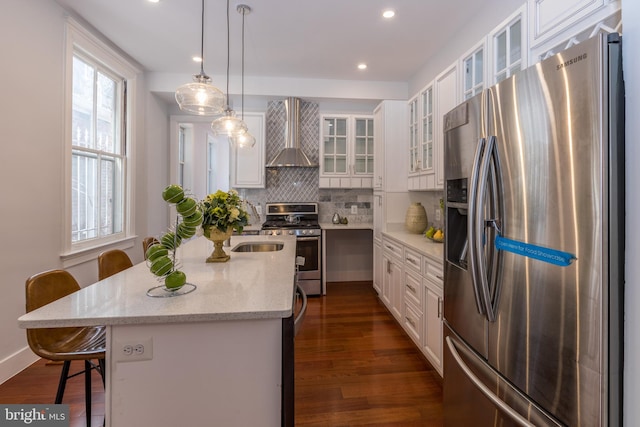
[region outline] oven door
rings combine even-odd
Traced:
[[[297,275],[298,283],[304,290],[307,295],[320,295],[322,291],[321,288],[321,237],[318,236],[297,237],[297,246],[296,255],[305,259],[304,265],[299,265]]]

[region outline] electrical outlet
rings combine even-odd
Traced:
[[[257,214],[260,215],[262,215],[262,206],[258,204],[258,205],[255,206]]]
[[[358,213],[358,209],[357,205],[352,205],[351,208],[351,214],[355,214],[354,215]]]
[[[436,209],[435,214],[435,219],[436,221],[440,221],[441,217],[441,213],[440,209]]]
[[[153,357],[153,342],[152,338],[146,338],[133,341],[121,342],[116,341],[114,347],[116,350],[114,355],[117,362],[130,362],[147,360],[151,360]]]

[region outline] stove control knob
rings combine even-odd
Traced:
[[[278,235],[280,234],[280,230],[274,230],[272,233],[272,235]]]
[[[302,234],[304,235],[308,234],[308,230],[302,230]]]
[[[294,235],[295,234],[294,230],[289,230],[288,233],[290,235]]]

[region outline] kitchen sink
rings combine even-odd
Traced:
[[[283,243],[269,242],[245,242],[237,245],[230,250],[233,252],[267,252],[278,251],[283,249],[284,245]]]

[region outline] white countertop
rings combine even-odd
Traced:
[[[322,229],[325,230],[373,230],[373,223],[353,223],[349,222],[348,224],[339,224],[327,223],[323,222],[319,224]]]
[[[291,316],[293,308],[296,236],[232,236],[230,247],[223,248],[232,258],[226,263],[206,263],[205,260],[213,251],[213,243],[203,237],[198,237],[180,246],[177,253],[178,261],[187,277],[187,283],[195,284],[198,289],[188,294],[167,298],[154,298],[146,295],[147,290],[161,284],[151,272],[145,262],[136,265],[124,271],[20,317],[17,324],[23,328],[189,322],[202,321],[281,318]],[[283,250],[271,252],[231,252],[232,248],[239,243],[247,241],[272,241],[285,243]]]
[[[415,234],[404,231],[388,231],[381,233],[385,236],[398,241],[406,246],[408,246],[433,260],[442,264],[444,255],[444,244],[431,241],[424,236],[424,234]]]

